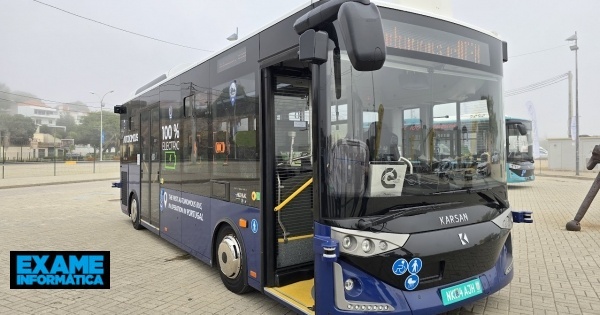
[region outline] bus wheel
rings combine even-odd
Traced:
[[[218,239],[218,245],[216,253],[216,259],[218,268],[220,272],[220,276],[225,287],[232,292],[239,294],[245,293],[251,290],[251,288],[248,284],[246,275],[245,258],[245,252],[234,231],[231,227],[227,225],[219,230],[217,241]]]
[[[134,193],[130,201],[129,208],[130,216],[134,229],[139,230],[143,229],[143,226],[141,225],[140,218],[139,203],[136,195]]]

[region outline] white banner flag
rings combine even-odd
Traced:
[[[537,122],[535,109],[533,104],[530,100],[526,104],[526,105],[530,118],[532,122],[532,129],[530,132],[532,133],[533,143],[533,155],[534,159],[539,158],[540,154],[539,147],[539,141],[537,127]]]

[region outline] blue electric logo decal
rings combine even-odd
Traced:
[[[168,199],[168,195],[163,188],[160,193],[160,211],[162,211],[167,207]]]
[[[404,259],[403,258],[395,261],[392,267],[392,270],[395,275],[401,275],[405,273],[408,269],[408,262]]]
[[[237,87],[236,80],[235,80],[230,84],[229,91],[230,101],[232,106],[235,106],[236,97],[237,93]]]
[[[10,289],[110,289],[110,252],[106,251],[10,251]]]
[[[258,231],[258,223],[256,219],[252,219],[251,222],[251,228],[252,232],[256,234]]]

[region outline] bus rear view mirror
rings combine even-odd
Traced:
[[[516,126],[521,136],[522,135],[527,135],[527,127],[523,124],[519,124],[521,123],[517,124],[517,126]]]
[[[128,111],[126,111],[126,107],[123,105],[115,105],[114,108],[114,113],[119,114],[124,114]]]
[[[338,15],[338,20],[340,24],[340,28],[349,58],[354,68],[360,71],[372,71],[380,69],[384,64],[386,57],[386,50],[380,13],[376,5],[372,3],[366,5],[356,2],[345,2],[340,8]]]

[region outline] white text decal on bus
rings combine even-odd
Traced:
[[[180,134],[179,130],[178,123],[162,126],[162,151],[169,150],[179,150],[179,140]]]
[[[166,190],[162,189],[160,197],[160,210],[169,209],[186,215],[193,218],[203,221],[202,203],[194,200],[188,199],[177,195],[169,194]]]
[[[130,143],[138,142],[139,136],[138,138],[138,133],[134,133],[136,134],[129,135],[125,135],[123,138],[123,144]]]

